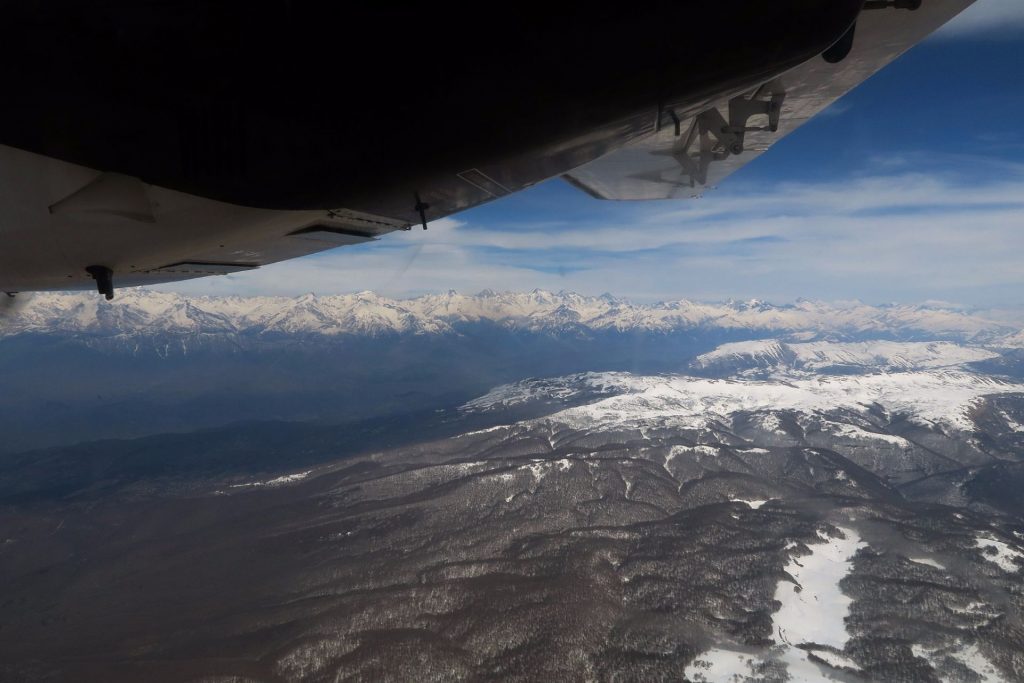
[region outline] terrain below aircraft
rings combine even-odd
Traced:
[[[8,3],[0,12],[0,70],[5,88],[0,124],[0,292],[95,288],[110,298],[115,288],[251,270],[262,265],[411,228],[559,176],[598,199],[635,200],[695,197],[792,131],[971,4],[972,0],[783,0],[723,3],[719,0],[505,3],[499,6],[401,2],[324,5],[296,0],[258,3],[169,0],[52,1],[44,3]]]

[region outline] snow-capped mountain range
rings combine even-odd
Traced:
[[[40,294],[0,319],[0,455],[0,498],[27,503],[4,531],[27,567],[46,566],[9,590],[17,623],[12,642],[72,642],[83,614],[100,621],[124,604],[145,604],[154,624],[173,627],[139,646],[128,630],[110,635],[106,653],[126,642],[148,660],[182,661],[181,632],[202,626],[241,573],[248,578],[225,650],[250,646],[242,663],[272,662],[271,678],[373,677],[384,645],[397,642],[420,674],[426,661],[450,673],[453,660],[498,662],[492,671],[537,674],[556,631],[594,671],[635,661],[637,680],[683,676],[691,680],[1022,680],[1020,581],[1024,573],[1024,333],[999,321],[941,306],[879,306],[812,302],[636,305],[619,299],[543,292],[433,295],[399,302],[368,293],[337,297],[205,298],[128,290],[111,305],[92,295]],[[54,581],[68,581],[79,601],[67,608],[52,601]],[[54,564],[54,548],[71,543],[98,550]],[[95,586],[94,576],[133,574],[118,593]],[[526,647],[507,648],[508,621],[487,615],[516,615],[514,630]],[[124,355],[123,350],[173,347],[187,353]],[[154,549],[172,561],[179,580],[167,583],[167,563],[153,563]],[[265,560],[234,547],[274,547]],[[119,510],[126,522],[113,537],[108,523]],[[197,546],[217,561],[195,564]]]
[[[695,359],[691,365],[703,369],[723,363],[721,375],[712,378],[673,374],[649,376],[618,372],[588,372],[557,378],[527,380],[498,387],[461,407],[466,412],[491,412],[537,402],[560,403],[570,405],[544,419],[576,429],[599,430],[642,429],[714,429],[716,424],[730,424],[738,414],[754,414],[769,432],[780,429],[780,413],[819,416],[839,411],[854,415],[905,419],[925,427],[969,432],[974,429],[973,411],[985,396],[1024,393],[1024,384],[972,371],[968,364],[997,356],[989,351],[948,343],[890,342],[786,344],[772,340],[726,344]],[[845,435],[891,442],[893,437],[864,430],[856,419],[841,426]],[[1024,431],[1024,426],[1002,415],[1011,431]]]
[[[821,339],[939,339],[1011,347],[1024,347],[1024,336],[1019,327],[942,305],[900,305],[872,306],[856,302],[828,303],[803,299],[790,305],[774,305],[758,301],[715,303],[701,303],[684,300],[643,305],[605,295],[593,297],[536,290],[526,293],[485,291],[472,296],[452,292],[403,300],[389,299],[370,292],[336,296],[266,297],[193,297],[138,289],[120,291],[116,300],[109,303],[90,293],[44,293],[32,295],[0,319],[0,337],[36,332],[94,336],[141,335],[278,335],[323,337],[446,334],[468,324],[489,322],[511,329],[538,332],[609,332],[642,331],[660,333],[714,329],[758,337],[777,336],[793,342]]]
[[[500,387],[465,405],[463,410],[482,412],[512,407],[533,401],[553,398],[563,401],[579,398],[590,402],[553,413],[545,419],[577,429],[598,430],[648,428],[705,428],[716,422],[728,424],[735,413],[789,413],[812,414],[843,410],[866,415],[871,411],[908,418],[924,426],[942,426],[964,431],[972,430],[971,411],[980,398],[991,395],[1024,392],[1024,385],[973,373],[947,370],[876,373],[859,376],[800,376],[787,382],[738,379],[701,378],[683,375],[661,376],[638,376],[627,373],[584,373],[550,380],[529,380]],[[1024,427],[1014,422],[1011,428],[1024,431]],[[777,426],[778,420],[768,420]]]

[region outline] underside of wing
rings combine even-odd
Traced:
[[[70,289],[98,286],[102,293],[112,294],[113,287],[142,285],[247,271],[268,264],[337,247],[367,243],[391,231],[409,227],[399,220],[348,209],[287,211],[237,206],[145,183],[138,178],[115,173],[105,173],[0,145],[0,207],[19,207],[17,213],[9,209],[1,231],[4,248],[0,250],[0,292]],[[46,177],[46,183],[28,181]]]
[[[666,106],[658,112],[655,133],[563,175],[567,181],[596,198],[622,200],[694,198],[767,150],[773,144],[795,130],[969,6],[974,0],[868,0],[854,27],[819,58],[813,59],[754,89],[727,95],[710,104],[687,108]]]

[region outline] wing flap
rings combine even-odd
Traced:
[[[961,12],[975,0],[924,0],[919,8],[910,10],[883,3],[868,3],[858,20],[849,53],[830,54],[830,58],[840,57],[839,63],[831,63],[822,58],[813,58],[751,92],[722,98],[696,111],[669,107],[659,113],[657,132],[562,176],[578,188],[598,198],[620,200],[675,199],[697,197],[758,156]],[[771,101],[778,103],[777,121],[771,121]]]

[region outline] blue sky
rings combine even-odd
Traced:
[[[873,302],[942,300],[982,306],[1024,305],[1024,129],[1024,0],[978,0],[975,6],[699,200],[631,203],[597,201],[557,179],[504,199],[431,224],[431,230],[387,235],[381,241],[265,267],[257,272],[161,287],[196,294],[328,294],[371,289],[396,298],[452,289],[467,292],[542,288],[594,294],[609,292],[637,300],[759,298],[783,303],[799,297]]]

